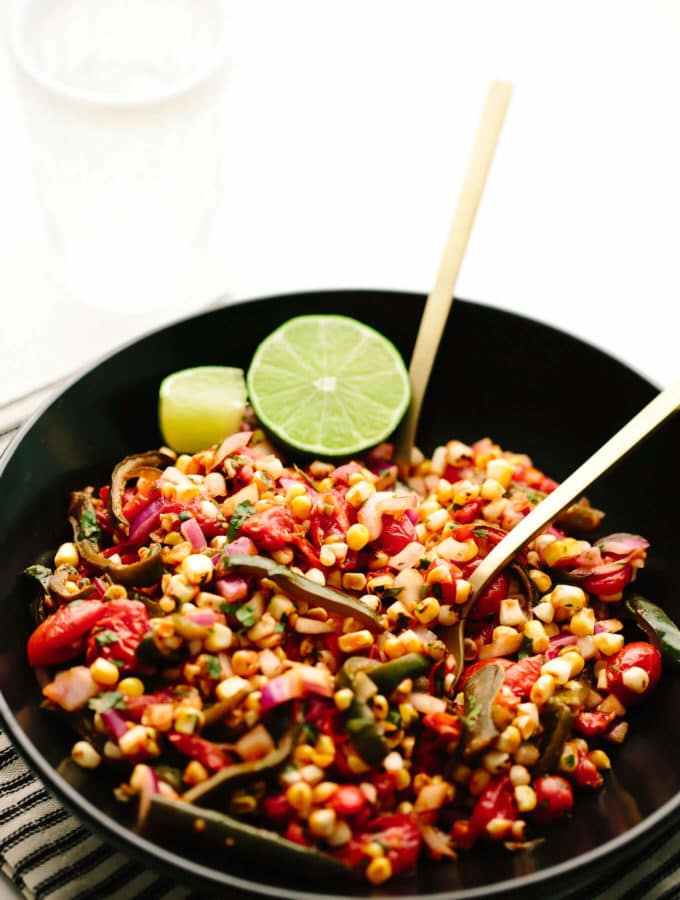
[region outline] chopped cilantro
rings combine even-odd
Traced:
[[[227,534],[227,542],[233,541],[236,537],[246,519],[255,513],[255,508],[247,499],[237,505],[230,519]]]
[[[319,734],[319,729],[311,723],[304,723],[301,729],[300,736],[302,743],[313,744],[316,742]]]
[[[386,588],[382,590],[378,589],[376,592],[380,594],[382,600],[396,599],[399,595],[403,589],[402,587],[392,587],[390,588]]]
[[[431,564],[431,560],[427,558],[421,558],[416,565],[416,569],[420,570],[429,568]]]
[[[254,608],[248,604],[244,604],[237,609],[235,613],[237,619],[244,627],[249,628],[253,626],[256,620]]]
[[[189,512],[185,510],[179,513],[179,520],[183,522],[188,520],[192,518],[191,513],[189,513]]]
[[[105,646],[119,641],[119,637],[116,632],[110,629],[105,629],[95,634],[95,638],[99,646]]]
[[[576,760],[573,754],[568,754],[564,759],[564,763],[569,770],[576,764]]]
[[[481,704],[476,698],[472,697],[469,702],[469,706],[465,716],[465,722],[468,728],[473,729],[477,719],[481,711]]]
[[[110,709],[125,709],[125,698],[120,692],[116,691],[105,692],[90,700],[88,706],[94,711],[100,713]]]
[[[533,640],[527,637],[524,637],[518,653],[518,659],[520,660],[528,657],[533,654]]]
[[[431,583],[432,595],[438,600],[442,600],[442,588],[441,583],[437,582]]]
[[[483,526],[479,526],[472,529],[472,533],[474,537],[484,540],[489,536],[489,532],[487,528]]]
[[[398,711],[393,709],[390,709],[386,717],[387,721],[397,726],[401,726],[401,718]]]
[[[84,540],[91,539],[98,540],[101,533],[98,525],[96,513],[93,509],[85,508],[82,512],[79,524],[78,540]]]
[[[211,679],[218,680],[221,678],[222,673],[220,661],[215,655],[206,655],[202,658],[204,659],[205,670],[207,674]]]
[[[284,614],[281,619],[281,620],[276,623],[275,628],[275,633],[282,633],[285,631],[287,619],[287,616]]]

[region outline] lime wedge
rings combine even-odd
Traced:
[[[410,398],[410,382],[403,360],[394,345],[377,331],[354,319],[337,315],[307,315],[288,320],[261,343],[256,351],[247,374],[249,400],[259,421],[277,439],[295,450],[323,457],[335,457],[355,454],[385,440],[395,429],[406,411]]]
[[[179,452],[195,453],[216,443],[239,429],[246,402],[246,388],[243,369],[218,366],[206,366],[182,370],[167,376],[161,384],[159,392],[159,424],[166,445]]]

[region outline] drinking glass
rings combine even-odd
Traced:
[[[37,191],[51,248],[66,285],[80,300],[107,309],[130,313],[153,308],[176,310],[196,303],[214,273],[217,256],[215,225],[223,195],[221,176],[224,139],[225,43],[219,2],[212,0],[23,0],[15,10],[10,37],[33,156]]]

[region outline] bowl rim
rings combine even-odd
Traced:
[[[168,873],[194,878],[202,883],[229,887],[288,900],[347,900],[347,894],[318,893],[250,881],[240,876],[196,862],[145,838],[99,809],[71,785],[49,762],[27,736],[0,689],[0,722],[16,750],[41,781],[48,792],[64,803],[70,812],[89,827],[103,840],[112,842],[116,847],[161,874]],[[623,850],[640,849],[655,837],[661,826],[670,824],[674,812],[680,814],[680,792],[638,823],[605,843],[568,860],[540,870],[483,886],[433,893],[399,894],[400,900],[471,900],[486,896],[536,887],[566,875],[572,875],[576,864],[582,871]],[[298,291],[237,299],[229,298],[202,311],[194,312],[145,331],[127,340],[82,366],[64,381],[60,382],[17,432],[0,460],[0,479],[10,460],[20,447],[24,437],[42,417],[46,411],[80,380],[121,352],[158,333],[194,318],[211,316],[230,306],[242,306],[252,303],[320,296],[340,297],[359,293],[408,296],[423,301],[425,296],[417,292],[374,288],[339,288]],[[658,388],[648,377],[604,349],[578,336],[544,321],[479,301],[461,299],[462,303],[498,315],[537,324],[559,335],[567,336],[615,361],[653,387]]]

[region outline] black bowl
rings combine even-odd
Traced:
[[[227,306],[164,328],[120,349],[73,382],[25,428],[0,471],[0,597],[4,622],[0,634],[0,711],[14,743],[52,791],[90,827],[151,867],[222,896],[237,892],[293,898],[338,896],[338,885],[301,883],[292,872],[282,875],[263,866],[233,865],[223,872],[212,858],[191,858],[137,837],[126,827],[107,782],[81,774],[75,783],[61,764],[74,740],[69,730],[39,708],[40,692],[23,650],[31,627],[23,569],[69,536],[65,515],[68,492],[89,482],[106,480],[114,463],[126,454],[159,445],[155,403],[160,380],[171,371],[201,364],[227,364],[246,368],[256,345],[289,316],[322,311],[351,315],[386,333],[409,359],[424,301],[416,295],[369,291],[341,291],[268,298]],[[418,443],[426,453],[453,436],[469,442],[488,434],[507,449],[529,453],[539,467],[559,481],[657,393],[648,381],[602,351],[547,326],[490,307],[456,301],[438,354],[422,414]],[[631,729],[626,743],[612,752],[614,767],[602,790],[579,795],[574,814],[531,852],[509,853],[497,847],[462,855],[457,863],[423,865],[416,876],[395,881],[383,889],[356,888],[350,895],[449,897],[564,895],[632,865],[643,849],[680,819],[680,767],[677,762],[680,732],[680,681],[669,672],[651,700],[630,714]],[[652,541],[648,564],[637,587],[680,620],[680,578],[676,532],[679,471],[680,421],[669,421],[589,492],[593,503],[607,511],[606,531],[639,531]]]

